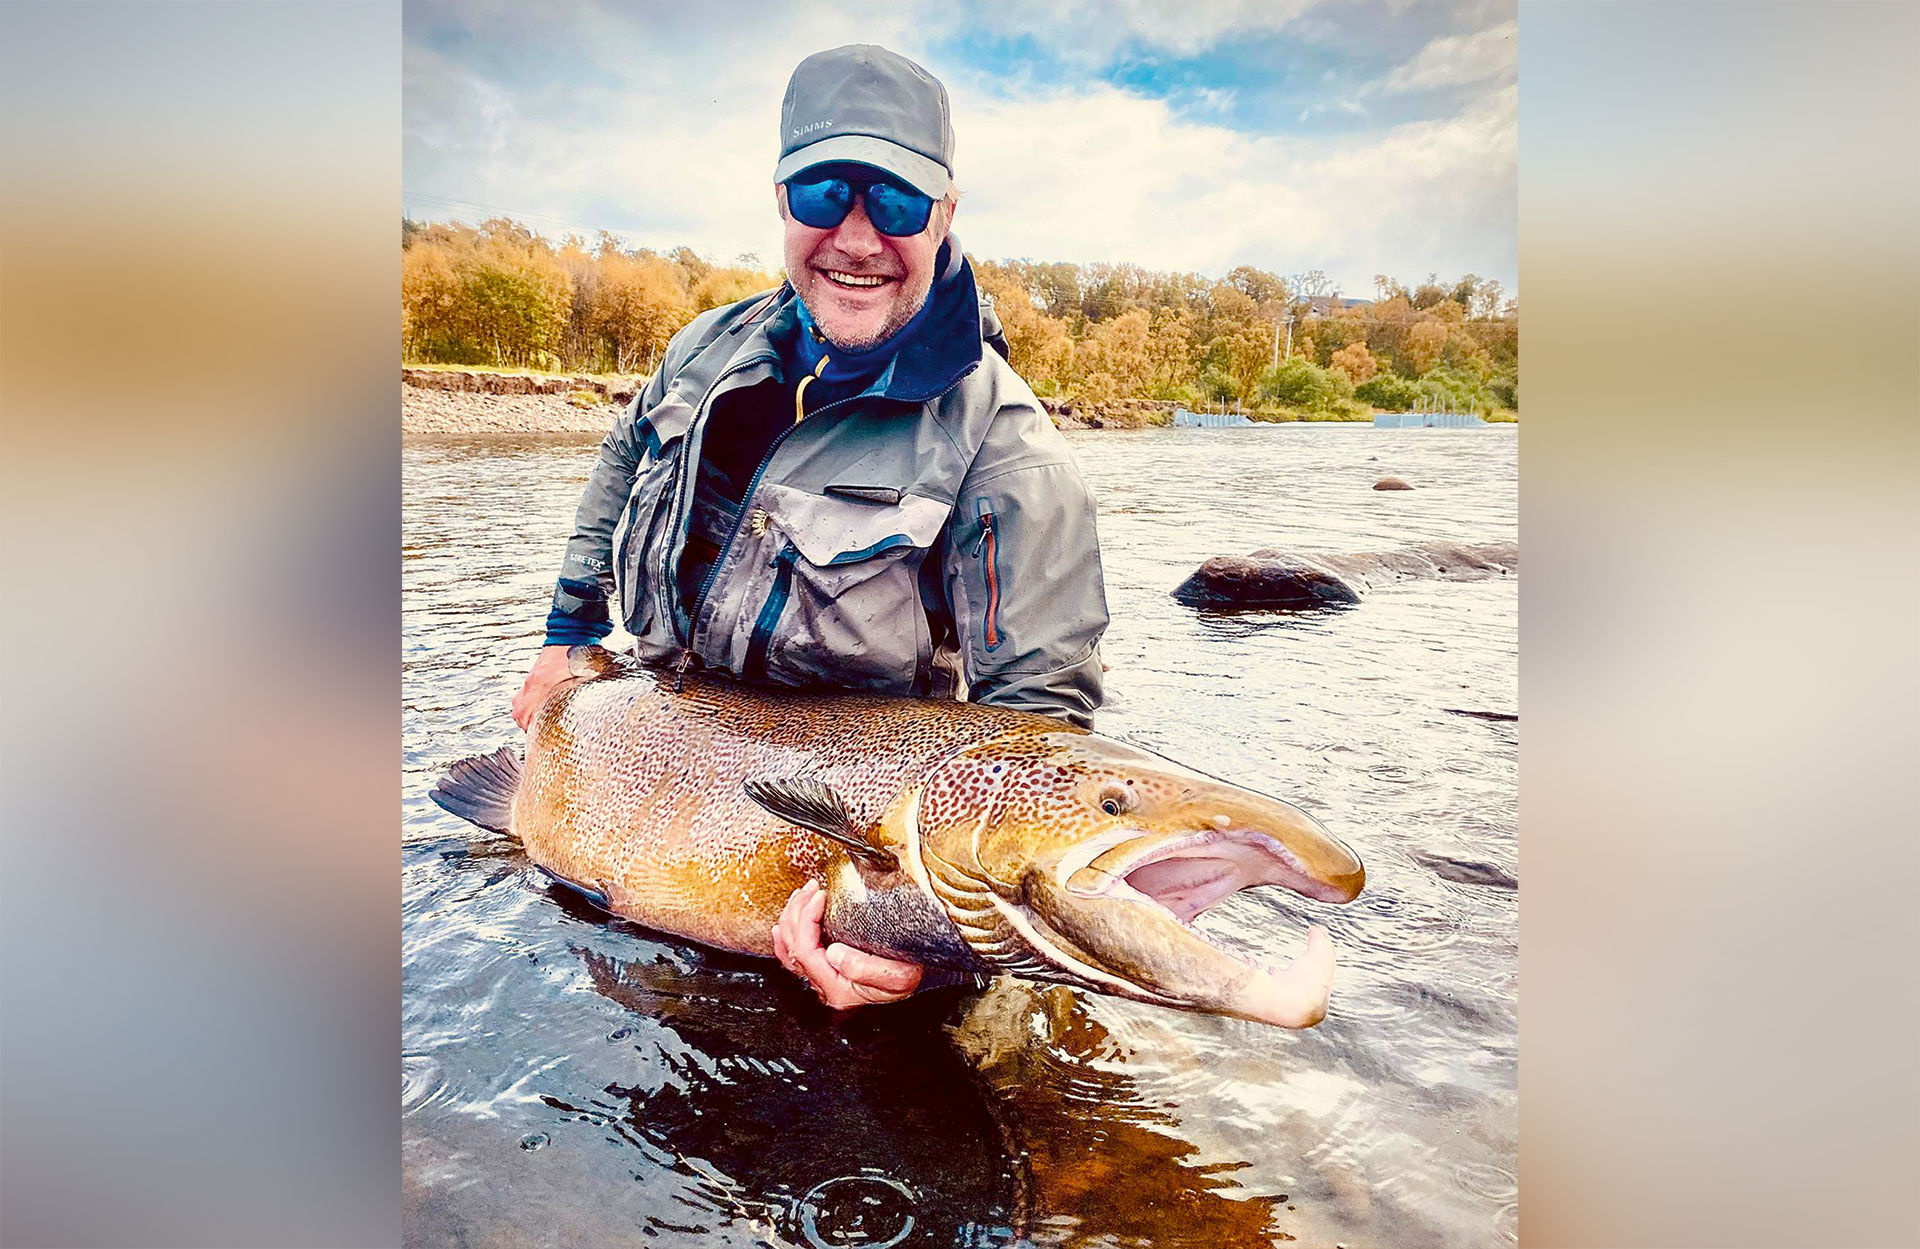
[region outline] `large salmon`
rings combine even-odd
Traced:
[[[1350,902],[1365,884],[1361,860],[1305,812],[1134,747],[1040,715],[951,702],[775,690],[692,674],[682,681],[593,645],[570,654],[576,678],[554,691],[531,725],[524,764],[508,749],[457,764],[432,792],[439,805],[482,826],[515,834],[534,862],[614,912],[656,929],[729,950],[771,956],[771,929],[789,896],[810,878],[825,884],[827,938],[932,966],[1058,982],[1153,1003],[1291,1027],[1309,1027],[1325,1016],[1334,958],[1324,929],[1310,927],[1306,952],[1282,971],[1228,955],[1191,927],[1193,917],[1236,890],[1272,883],[1325,902]]]

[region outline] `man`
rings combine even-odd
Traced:
[[[566,647],[606,636],[614,603],[643,660],[724,670],[750,680],[950,697],[1047,714],[1089,726],[1102,695],[1097,643],[1108,622],[1091,498],[1060,437],[1027,387],[987,343],[999,329],[949,228],[957,206],[947,91],[920,66],[882,48],[856,44],[809,56],[793,73],[783,105],[774,199],[785,225],[786,284],[776,291],[702,314],[675,336],[658,371],[605,438],[577,515],[541,652],[513,706],[522,728],[566,674]],[[922,968],[819,940],[825,896],[811,884],[791,898],[774,933],[776,954],[835,1008],[901,999],[922,985]]]

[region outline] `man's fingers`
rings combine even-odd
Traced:
[[[775,931],[776,954],[788,969],[807,980],[824,996],[841,988],[844,980],[827,961],[819,940],[820,916],[824,911],[825,897],[814,882],[810,881],[789,898]]]
[[[821,925],[826,907],[825,890],[810,880],[790,897],[771,935],[775,956],[789,970],[808,982],[825,1004],[835,1009],[896,1001],[912,994],[924,972],[916,965],[873,955],[839,943],[824,948],[821,942]]]
[[[924,972],[920,966],[879,956],[837,942],[826,948],[825,957],[829,965],[845,979],[863,988],[904,996],[911,993],[918,985]]]
[[[791,897],[783,911],[780,925],[790,951],[796,958],[803,957],[819,950],[820,912],[824,912],[824,895],[818,892],[818,886],[810,881]],[[819,901],[819,911],[814,906],[816,896]]]

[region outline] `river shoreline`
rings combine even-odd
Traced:
[[[578,375],[550,375],[407,367],[402,369],[401,408],[403,434],[603,434],[645,379]],[[1123,400],[1093,408],[1042,398],[1041,403],[1062,430],[1129,429],[1171,424],[1174,402]]]
[[[409,366],[402,368],[401,421],[403,434],[604,434],[644,381],[644,377],[533,374]],[[1132,429],[1171,425],[1176,404],[1172,401],[1123,399],[1097,405],[1042,397],[1039,401],[1061,430]]]

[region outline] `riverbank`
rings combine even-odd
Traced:
[[[631,400],[644,379],[636,377],[530,373],[411,365],[402,369],[402,429],[404,433],[605,433],[622,407]]]
[[[404,433],[445,434],[605,433],[622,407],[630,402],[645,379],[640,377],[514,372],[434,366],[410,366],[402,368],[402,429]],[[1118,400],[1096,405],[1041,397],[1042,406],[1062,430],[1133,429],[1172,424],[1174,401]],[[1253,420],[1265,422],[1316,421],[1330,419],[1320,414],[1282,410],[1249,412]],[[1512,419],[1510,413],[1488,419]]]

